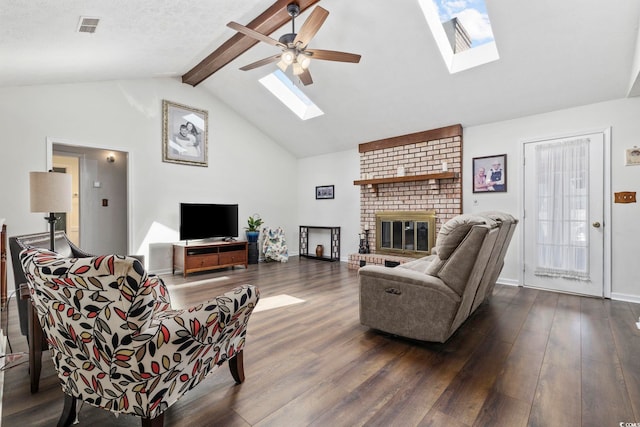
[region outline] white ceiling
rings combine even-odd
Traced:
[[[470,126],[613,99],[627,97],[637,75],[633,75],[640,11],[640,2],[627,0],[540,0],[534,1],[486,0],[500,60],[456,74],[449,74],[416,0],[323,0],[318,3],[331,13],[308,47],[360,53],[363,57],[359,65],[315,60],[310,68],[315,83],[302,89],[325,112],[324,116],[302,122],[259,84],[258,79],[276,69],[275,63],[245,73],[237,68],[278,52],[277,47],[259,44],[200,84],[299,158],[354,148],[359,143],[456,124]],[[29,0],[2,0],[0,7],[0,86],[11,86],[158,77],[180,77],[235,33],[225,25],[231,20],[245,25],[265,10],[274,0],[241,1],[235,0]],[[102,18],[96,34],[76,33],[80,16]],[[274,38],[291,29],[289,24],[272,34]],[[298,28],[309,14],[308,10],[296,22]]]

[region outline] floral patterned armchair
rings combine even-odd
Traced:
[[[142,417],[142,425],[162,426],[165,411],[184,394],[198,384],[218,366],[227,360],[234,380],[239,384],[244,380],[243,351],[248,320],[259,299],[259,290],[253,285],[244,285],[211,300],[186,309],[172,310],[169,295],[161,278],[147,274],[140,262],[133,258],[110,255],[88,258],[67,258],[43,249],[29,248],[21,252],[20,257],[35,306],[52,351],[54,363],[65,394],[65,406],[58,425],[70,425],[75,418],[77,400],[117,413],[126,413]]]
[[[281,227],[274,228],[264,227],[263,230],[264,239],[263,244],[263,248],[265,260],[271,261],[288,262],[288,251],[284,231]]]

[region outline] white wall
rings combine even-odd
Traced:
[[[463,212],[477,212],[493,209],[509,212],[519,217],[521,187],[519,167],[522,157],[522,143],[526,141],[587,131],[601,131],[610,126],[612,131],[611,146],[612,163],[611,192],[628,191],[640,191],[640,166],[625,167],[623,161],[625,149],[640,145],[640,97],[612,101],[484,125],[464,127],[463,171]],[[300,224],[315,225],[342,225],[342,255],[343,261],[351,253],[357,253],[357,235],[360,231],[359,218],[356,213],[359,209],[360,197],[359,188],[353,186],[353,180],[359,177],[359,152],[355,150],[299,160],[299,210],[298,217]],[[640,302],[640,271],[631,267],[637,264],[637,255],[640,249],[640,204],[612,204],[611,214],[612,218],[612,298]],[[508,191],[500,194],[472,193],[472,158],[507,153]],[[506,257],[500,281],[504,283],[519,284],[521,245],[520,229],[515,234]],[[315,185],[336,184],[336,204],[313,200]],[[310,250],[315,247],[314,242],[310,242]]]
[[[0,88],[0,126],[2,130],[0,166],[0,217],[6,217],[9,236],[47,230],[42,215],[29,213],[28,171],[46,170],[45,138],[52,137],[74,144],[129,152],[129,211],[130,232],[128,249],[130,253],[145,254],[151,271],[169,271],[171,266],[170,242],[178,240],[179,202],[204,202],[239,203],[240,226],[244,227],[248,216],[258,211],[265,220],[265,225],[281,225],[289,235],[298,226],[296,192],[297,163],[295,158],[241,117],[203,90],[182,84],[176,79],[148,79],[140,80],[41,86]],[[162,163],[161,102],[165,99],[206,110],[209,116],[209,168]]]
[[[241,225],[250,214],[259,212],[268,226],[283,226],[291,254],[298,253],[298,225],[333,225],[342,227],[341,259],[358,250],[360,192],[353,182],[359,175],[359,154],[354,140],[354,150],[297,160],[241,117],[203,90],[185,85],[174,79],[141,80],[27,87],[0,88],[0,127],[3,136],[0,140],[0,217],[5,217],[10,235],[47,230],[42,215],[29,213],[28,171],[46,169],[45,137],[52,137],[100,148],[112,148],[130,153],[130,252],[147,254],[151,251],[149,267],[156,272],[170,268],[171,261],[167,243],[178,239],[178,203],[184,201],[239,203]],[[495,208],[518,214],[520,187],[518,165],[522,141],[612,127],[612,191],[637,191],[640,184],[640,167],[623,167],[624,149],[640,145],[640,98],[632,98],[607,102],[464,129],[464,164],[463,211],[470,212]],[[161,99],[165,99],[207,110],[209,114],[209,167],[205,168],[161,162]],[[640,273],[636,269],[640,232],[640,208],[638,204],[612,204],[612,297],[640,301]],[[504,153],[508,155],[509,191],[504,194],[474,194],[471,190],[471,158]],[[517,233],[507,256],[501,279],[517,283],[520,257],[520,237]],[[335,185],[335,200],[315,200],[315,188],[319,185]]]
[[[522,158],[522,143],[531,140],[568,135],[586,131],[601,131],[608,127],[612,129],[611,148],[612,163],[611,186],[612,193],[622,191],[640,191],[640,166],[624,166],[624,150],[640,144],[640,98],[630,98],[595,104],[502,122],[464,128],[464,184],[463,212],[475,212],[491,209],[503,210],[520,216],[519,210],[522,184],[519,168]],[[640,248],[640,206],[636,204],[612,204],[611,214],[612,254],[612,298],[640,301],[640,272],[632,267],[638,263],[637,255]],[[472,157],[507,153],[508,192],[499,194],[472,193]],[[502,278],[517,284],[519,273],[519,262],[521,258],[521,228],[515,235],[506,258]]]
[[[299,160],[298,185],[297,197],[298,201],[298,210],[297,214],[299,225],[318,226],[341,226],[341,260],[347,263],[349,254],[358,253],[358,235],[361,231],[360,218],[360,187],[354,185],[353,181],[359,179],[359,153],[357,148],[352,150],[301,159]],[[331,246],[327,233],[310,233],[309,240],[309,251],[314,254],[317,243],[324,245],[325,255]],[[315,200],[315,186],[334,185],[335,199]],[[294,242],[289,238],[289,248],[295,246],[297,254],[299,233],[297,228]]]

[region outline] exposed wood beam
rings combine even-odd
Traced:
[[[462,136],[462,126],[459,124],[446,127],[399,136],[373,141],[359,144],[359,152],[362,153],[369,151],[378,150],[416,143],[458,136]]]
[[[197,85],[259,42],[240,33],[236,33],[212,53],[189,71],[182,76],[182,82],[193,86]],[[246,26],[263,34],[269,35],[291,20],[291,18],[286,9],[287,5],[293,2],[292,0],[277,0],[276,2]],[[320,0],[297,0],[301,13]]]

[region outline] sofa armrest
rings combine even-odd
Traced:
[[[185,309],[160,311],[155,315],[151,325],[152,329],[159,327],[158,338],[166,344],[166,338],[170,337],[171,344],[182,347],[185,341],[191,341],[197,345],[213,344],[228,340],[239,335],[243,335],[250,315],[259,300],[259,291],[254,285],[244,285],[208,301],[200,303]],[[150,330],[142,333],[149,334]]]
[[[360,277],[361,286],[367,286],[368,280],[387,280],[394,281],[398,283],[406,284],[428,288],[445,296],[456,302],[460,302],[460,296],[449,287],[438,277],[428,275],[421,272],[406,268],[392,268],[372,265],[368,265],[359,269],[358,273]]]

